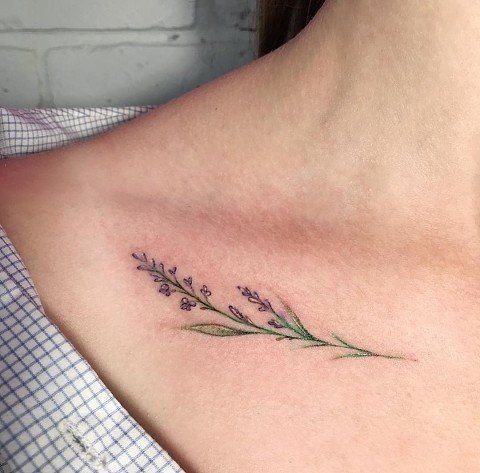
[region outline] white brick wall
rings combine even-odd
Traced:
[[[0,106],[32,107],[37,106],[75,106],[157,104],[162,103],[253,59],[255,46],[254,19],[255,0],[0,0]]]
[[[0,52],[0,105],[3,101],[3,97],[16,97],[18,106],[26,106],[29,104],[35,104],[39,102],[38,80],[36,72],[36,59],[35,52],[30,50],[11,46],[2,48]]]
[[[133,0],[127,1],[107,0],[2,0],[0,28],[5,30],[40,29],[117,29],[126,28],[137,29],[157,27],[170,28],[178,28],[190,26],[194,22],[195,2],[180,0]]]
[[[221,22],[227,25],[236,27],[240,29],[252,29],[252,10],[256,5],[250,0],[214,0],[215,10],[219,17]]]

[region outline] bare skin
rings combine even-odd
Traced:
[[[0,169],[0,221],[31,272],[49,318],[56,322],[130,412],[187,472],[381,472],[478,472],[480,468],[479,440],[480,336],[479,142],[480,116],[480,3],[469,0],[331,0],[300,36],[270,55],[198,89],[101,138],[42,155],[3,162]],[[208,284],[220,305],[237,299],[236,285],[251,285],[269,297],[282,296],[316,333],[339,332],[364,345],[394,353],[401,352],[418,361],[379,359],[332,361],[327,348],[298,350],[294,343],[263,338],[213,338],[177,328],[205,316],[179,310],[177,300],[163,297],[149,278],[136,271],[131,252],[145,251]]]

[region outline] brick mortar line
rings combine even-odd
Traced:
[[[142,28],[121,27],[119,28],[111,28],[107,27],[103,28],[74,28],[76,27],[68,28],[23,28],[4,28],[0,29],[0,34],[49,34],[53,33],[60,34],[73,32],[76,33],[85,33],[85,34],[93,32],[118,33],[127,33],[131,32],[135,33],[142,32],[168,32],[187,31],[195,29],[196,21],[182,26],[165,27],[157,26]]]
[[[232,32],[221,35],[213,35],[210,37],[201,34],[201,32],[195,32],[195,34],[181,35],[173,40],[166,35],[162,37],[143,35],[128,38],[102,35],[94,37],[90,36],[87,42],[84,37],[73,36],[61,37],[55,36],[51,37],[49,41],[38,44],[31,41],[31,38],[13,38],[3,37],[0,50],[10,50],[14,49],[30,51],[37,51],[41,53],[52,49],[62,49],[86,47],[92,47],[105,48],[125,45],[145,47],[152,46],[160,47],[177,48],[195,46],[238,43],[239,44],[253,45],[255,42],[255,35],[251,32]]]

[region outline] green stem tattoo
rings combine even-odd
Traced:
[[[303,348],[316,347],[323,347],[336,349],[340,352],[332,359],[377,357],[391,359],[407,360],[406,357],[375,352],[349,343],[335,333],[331,333],[331,339],[327,340],[316,337],[307,329],[293,310],[287,303],[280,299],[283,308],[281,312],[274,308],[268,299],[262,299],[256,291],[252,291],[247,287],[237,286],[240,292],[258,311],[267,314],[269,319],[265,325],[256,323],[252,318],[233,305],[228,305],[228,311],[220,309],[210,301],[211,292],[207,286],[203,285],[199,290],[195,288],[192,277],[178,279],[176,266],[166,269],[163,263],[158,263],[144,253],[132,253],[133,258],[140,262],[136,269],[147,272],[159,286],[159,292],[168,297],[175,293],[181,294],[180,309],[190,311],[194,308],[211,312],[223,318],[225,323],[200,323],[182,326],[182,329],[196,332],[206,335],[221,337],[252,335],[268,335],[273,336],[278,340],[296,340],[304,343]]]

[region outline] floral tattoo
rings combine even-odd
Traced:
[[[392,359],[407,359],[406,357],[379,353],[349,343],[332,332],[330,340],[316,337],[307,329],[293,310],[286,302],[280,301],[284,309],[280,310],[275,309],[269,300],[261,298],[259,293],[244,286],[237,286],[242,296],[259,311],[268,315],[268,321],[264,324],[256,323],[253,318],[234,305],[228,305],[228,310],[217,307],[210,299],[212,293],[206,285],[195,285],[191,276],[183,278],[178,276],[177,267],[166,268],[162,262],[157,262],[143,253],[133,253],[132,256],[140,263],[136,269],[147,272],[159,286],[158,291],[168,297],[174,294],[181,295],[179,309],[186,311],[197,309],[211,312],[223,318],[224,323],[200,323],[184,326],[180,328],[207,335],[221,337],[252,335],[268,335],[273,336],[278,340],[297,340],[305,343],[302,347],[329,347],[339,351],[333,359],[377,357]]]

